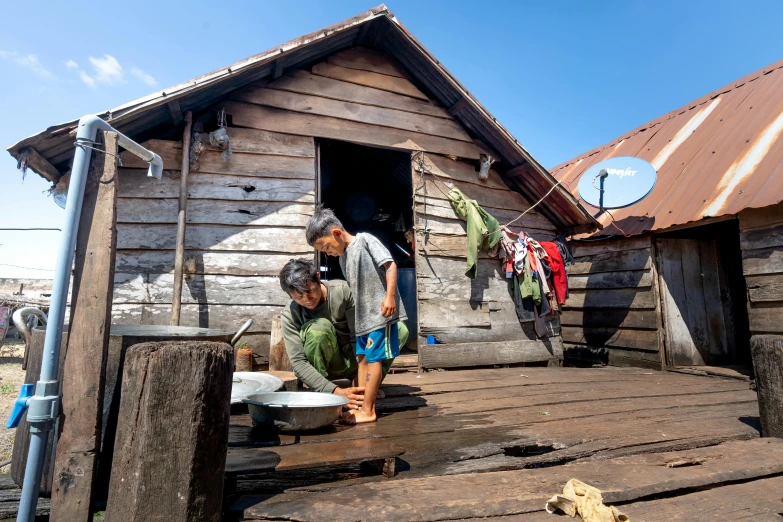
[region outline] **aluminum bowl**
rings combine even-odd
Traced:
[[[311,392],[275,392],[253,394],[243,398],[243,402],[247,404],[254,426],[261,426],[272,427],[281,431],[302,431],[319,429],[331,425],[339,418],[343,406],[349,403],[348,399],[335,394]]]

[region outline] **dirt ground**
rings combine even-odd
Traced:
[[[9,417],[21,385],[24,381],[25,373],[22,369],[22,365],[24,353],[24,344],[8,344],[8,339],[0,348],[0,421],[2,425],[0,429],[0,463],[11,459],[15,433],[16,429],[6,429],[5,424]],[[0,473],[10,473],[10,464],[0,469]]]

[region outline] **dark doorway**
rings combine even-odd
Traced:
[[[661,292],[667,364],[671,366],[741,366],[750,364],[749,331],[745,281],[743,276],[738,221],[731,220],[658,235],[656,240],[657,260]]]
[[[361,232],[370,233],[380,240],[390,252],[398,266],[398,286],[408,317],[407,325],[411,335],[408,347],[414,347],[416,338],[416,295],[414,249],[408,238],[413,239],[412,233],[405,235],[413,226],[413,215],[411,158],[409,153],[369,147],[331,140],[319,140],[320,176],[319,202],[333,210],[348,232],[355,234]],[[338,259],[320,255],[323,279],[344,279]]]

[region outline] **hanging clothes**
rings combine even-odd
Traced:
[[[467,234],[468,238],[467,253],[467,268],[465,273],[470,279],[475,279],[477,270],[477,256],[479,251],[491,249],[500,241],[502,233],[498,221],[480,207],[475,200],[467,199],[463,193],[457,188],[452,188],[447,195],[449,200],[456,215],[467,223]]]
[[[552,270],[552,279],[557,303],[561,306],[565,304],[568,296],[568,281],[563,260],[557,242],[541,242],[540,244],[549,256],[549,265]]]
[[[524,266],[521,277],[518,275],[519,280],[520,294],[523,299],[530,299],[535,306],[540,306],[542,302],[541,287],[537,278],[537,273],[531,269],[531,260],[530,256],[525,256],[524,261]]]
[[[561,255],[566,270],[574,261],[570,247],[564,235],[559,235],[553,240],[557,245]]]

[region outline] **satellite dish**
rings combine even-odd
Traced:
[[[630,206],[638,202],[647,196],[655,186],[657,175],[655,168],[647,161],[634,157],[622,156],[607,159],[597,163],[584,172],[578,184],[579,196],[587,203],[595,207],[606,209],[616,209]],[[601,187],[603,187],[603,201],[601,202]]]

